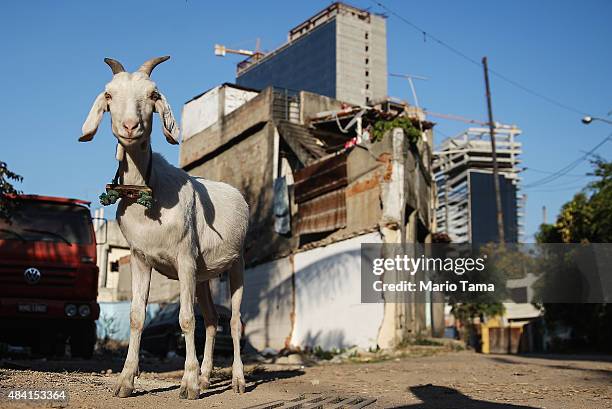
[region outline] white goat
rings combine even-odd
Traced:
[[[138,373],[140,340],[144,322],[152,268],[172,279],[178,279],[180,283],[180,305],[179,322],[185,337],[186,353],[184,372],[179,392],[179,398],[197,399],[201,388],[208,388],[213,362],[212,358],[218,318],[211,296],[209,280],[228,270],[231,295],[231,332],[234,350],[232,373],[232,386],[235,392],[244,393],[245,383],[240,352],[241,325],[240,308],[243,290],[243,244],[248,224],[248,206],[240,192],[227,184],[196,178],[171,165],[161,155],[151,153],[150,137],[153,111],[160,115],[164,135],[169,143],[178,144],[178,130],[170,107],[150,77],[151,70],[170,57],[159,57],[147,61],[135,73],[128,73],[118,61],[105,59],[115,75],[97,97],[83,127],[79,141],[91,141],[105,112],[110,112],[113,133],[118,140],[117,152],[123,183],[131,185],[147,185],[153,190],[154,204],[150,210],[136,203],[134,199],[124,198],[118,203],[117,220],[131,250],[132,298],[130,318],[130,337],[127,357],[114,391],[115,396],[128,397],[134,389],[134,378]],[[200,374],[194,341],[194,302],[196,295],[203,313],[206,329],[205,351]]]

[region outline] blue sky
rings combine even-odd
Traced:
[[[114,140],[106,117],[93,143],[77,143],[81,126],[93,100],[112,75],[102,60],[106,57],[116,58],[132,71],[149,57],[169,54],[173,58],[156,69],[154,78],[179,117],[183,103],[202,91],[226,81],[233,82],[238,56],[219,58],[213,55],[213,43],[222,43],[230,47],[253,48],[259,36],[263,49],[273,49],[285,41],[288,30],[330,3],[326,1],[261,1],[208,2],[188,1],[138,1],[70,2],[17,1],[0,3],[1,96],[0,115],[5,126],[0,147],[0,159],[26,178],[21,186],[24,192],[84,198],[94,203],[115,170]],[[612,24],[612,1],[594,1],[429,1],[425,2],[381,0],[387,7],[478,61],[487,54],[490,67],[527,87],[578,110],[605,117],[612,108]],[[581,115],[554,106],[492,76],[493,111],[496,121],[518,125],[523,131],[523,166],[533,169],[523,172],[524,185],[542,178],[576,159],[612,132],[612,127],[600,122],[585,126],[580,123]],[[390,14],[388,21],[388,71],[428,76],[429,80],[416,82],[421,105],[434,112],[454,114],[485,121],[486,115],[482,69],[460,58]],[[527,190],[526,233],[532,234],[540,223],[542,205],[549,207],[549,222],[562,204],[590,180],[583,176],[590,168],[586,160],[564,177],[546,185]],[[152,146],[176,165],[178,158],[178,147],[167,145],[156,126]],[[436,119],[437,141],[460,132],[468,124]],[[389,95],[411,100],[406,81],[390,77]],[[378,12],[383,9],[369,0],[355,0],[352,4]],[[608,160],[612,158],[612,141],[596,151]]]

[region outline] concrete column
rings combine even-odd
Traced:
[[[107,287],[108,267],[108,254],[110,250],[110,246],[108,244],[104,244],[101,248],[100,253],[100,260],[98,264],[99,266],[99,287]]]
[[[405,145],[406,141],[403,130],[395,127],[387,137],[392,137],[392,154],[387,166],[381,185],[381,189],[383,213],[380,224],[380,230],[382,234],[384,243],[401,245],[404,241],[404,216],[406,200],[404,179],[405,159],[404,152],[406,152]],[[398,345],[405,337],[406,329],[407,303],[397,302],[402,300],[393,299],[385,302],[383,319],[379,332],[377,343],[382,348],[392,348]],[[383,282],[396,282],[398,274],[395,270],[384,273]],[[382,257],[393,257],[393,254],[383,254]]]

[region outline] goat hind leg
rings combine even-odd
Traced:
[[[200,388],[207,389],[210,384],[210,376],[213,366],[213,355],[215,339],[217,331],[218,319],[218,315],[212,299],[209,280],[196,284],[196,292],[199,304],[203,315],[205,327],[205,343],[203,360],[201,365]]]
[[[130,262],[132,278],[132,299],[130,311],[130,335],[128,351],[124,366],[114,389],[114,395],[120,397],[126,397],[130,396],[134,388],[134,377],[138,372],[140,342],[146,314],[146,306],[150,287],[151,267],[147,265],[141,257],[132,252]]]
[[[240,310],[243,292],[244,268],[244,262],[242,257],[233,265],[229,272],[229,279],[231,295],[231,310],[232,314],[230,322],[234,353],[234,357],[232,369],[232,388],[237,393],[244,393],[246,385],[243,370],[243,364],[241,360],[241,356],[240,345],[242,333],[242,326]]]

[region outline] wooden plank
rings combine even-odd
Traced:
[[[247,409],[271,409],[275,408],[286,409],[338,409],[342,408],[351,409],[360,409],[375,403],[377,399],[371,398],[351,397],[347,398],[338,396],[327,396],[315,394],[316,395],[307,397],[302,395],[298,398],[287,401],[276,401],[257,405],[246,408]]]
[[[251,406],[244,409],[269,409],[282,408],[286,403],[286,401],[282,401],[278,400],[278,401],[269,402],[269,403],[260,404],[255,406]]]
[[[304,407],[304,405],[308,405],[310,404],[319,402],[325,399],[325,397],[323,396],[317,396],[313,397],[307,398],[291,404],[288,404],[282,407],[284,409],[300,409]]]
[[[341,400],[340,398],[333,396],[332,397],[328,397],[318,402],[305,406],[304,406],[300,409],[324,409],[328,406],[327,405],[336,403]]]
[[[359,398],[351,397],[353,398],[349,398],[343,399],[328,408],[329,409],[340,409],[350,407],[349,404],[359,403]]]
[[[375,400],[377,399],[367,399],[355,404],[354,403],[351,407],[350,405],[350,409],[360,409],[370,405],[377,401]]]

